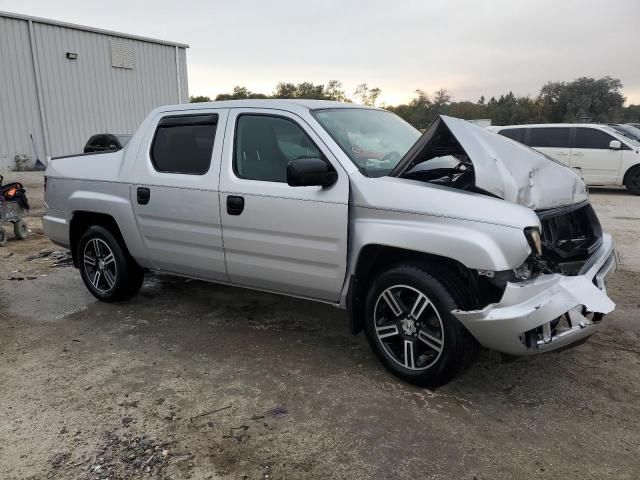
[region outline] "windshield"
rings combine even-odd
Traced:
[[[389,111],[359,108],[318,109],[312,112],[314,116],[323,127],[339,145],[352,162],[367,176],[376,177],[387,175],[420,137],[420,132],[399,117]]]
[[[614,125],[608,125],[615,130],[620,134],[635,141],[637,143],[640,139],[640,130],[630,126],[623,125]]]

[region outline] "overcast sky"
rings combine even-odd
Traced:
[[[190,44],[187,54],[190,95],[214,96],[239,84],[261,93],[271,93],[278,81],[326,83],[330,79],[340,79],[350,95],[357,84],[365,82],[382,90],[381,100],[389,105],[407,101],[418,87],[430,93],[441,87],[449,89],[455,100],[476,100],[482,95],[488,97],[512,90],[519,95],[536,95],[545,81],[569,81],[581,76],[611,76],[621,78],[628,103],[640,103],[640,0],[431,0],[316,0],[196,0],[192,1],[160,0],[141,2],[116,0],[93,2],[86,0],[0,0],[0,9]]]

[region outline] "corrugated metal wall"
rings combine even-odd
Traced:
[[[28,21],[0,17],[0,128],[0,163],[3,158],[12,165],[15,154],[26,153],[33,157],[33,149],[29,147],[29,133],[33,133],[42,159],[47,139],[51,157],[81,152],[86,140],[93,134],[102,132],[121,133],[133,133],[139,124],[150,111],[157,106],[188,101],[188,87],[186,67],[186,52],[184,48],[177,48],[180,74],[180,93],[178,89],[178,74],[176,64],[176,46],[167,45],[75,29],[64,26],[33,22],[36,67],[40,75],[46,139],[43,134],[38,107],[34,69],[31,59]],[[133,69],[112,67],[111,43],[114,39],[133,50]],[[77,59],[73,60],[66,58],[67,52],[77,53]]]
[[[34,159],[33,146],[29,135],[32,134],[38,149],[38,156],[44,157],[44,142],[41,121],[39,112],[35,78],[31,53],[28,22],[4,17],[0,17],[0,171],[5,170],[14,165],[14,157],[18,154],[25,154]]]

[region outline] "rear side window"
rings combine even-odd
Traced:
[[[570,128],[554,127],[556,128],[549,127],[547,128],[530,128],[529,146],[535,147],[570,148]]]
[[[610,135],[597,129],[577,127],[573,146],[574,148],[593,149],[608,149],[611,141],[616,139]]]
[[[504,129],[498,132],[499,134],[508,138],[512,139],[521,143],[524,143],[526,130],[525,128],[515,128],[511,129]]]
[[[151,150],[151,157],[154,168],[159,172],[198,175],[206,173],[210,167],[218,116],[216,113],[212,115],[189,115],[164,117],[159,123],[156,131]]]

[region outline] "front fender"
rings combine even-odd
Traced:
[[[498,271],[513,269],[519,267],[531,252],[523,232],[518,228],[483,222],[411,213],[393,212],[363,208],[356,208],[352,219],[351,264],[353,268],[362,248],[370,244],[383,245],[450,258],[471,269]]]

